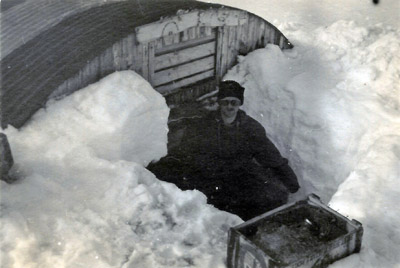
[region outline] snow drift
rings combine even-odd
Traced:
[[[151,160],[161,158],[166,152],[168,109],[163,98],[140,77],[132,72],[119,72],[60,101],[51,103],[32,118],[31,122],[19,131],[10,127],[6,130],[14,155],[15,164],[14,173],[21,178],[17,183],[9,185],[1,181],[1,263],[5,267],[224,267],[227,228],[241,222],[238,217],[217,210],[206,204],[205,196],[197,191],[181,191],[171,184],[161,182],[143,167]],[[313,191],[341,213],[363,222],[364,240],[361,252],[331,265],[338,267],[398,267],[400,259],[399,211],[397,207],[400,197],[400,110],[399,88],[400,66],[400,31],[382,25],[360,26],[350,21],[338,21],[329,26],[315,29],[287,22],[280,27],[296,47],[292,50],[283,52],[273,45],[240,58],[240,63],[228,73],[227,78],[242,82],[246,87],[244,109],[264,125],[271,139],[287,158],[302,182],[300,196]]]
[[[18,182],[11,185],[1,181],[2,192],[1,205],[1,224],[0,228],[2,267],[158,267],[184,266],[190,264],[202,267],[210,265],[216,267],[222,263],[225,250],[225,241],[228,227],[241,221],[237,217],[221,212],[206,204],[206,197],[198,191],[181,192],[175,185],[160,182],[144,166],[166,154],[168,108],[163,97],[152,88],[143,78],[130,70],[113,74],[59,101],[49,103],[46,109],[40,110],[29,123],[19,131],[10,127],[6,130],[13,151],[15,162],[14,175],[20,178]]]
[[[353,22],[339,21],[326,28],[319,28],[310,34],[295,30],[293,41],[295,49],[283,52],[275,46],[269,46],[264,49],[258,50],[241,59],[241,63],[229,72],[226,78],[238,80],[246,86],[244,109],[264,125],[272,140],[289,160],[294,169],[303,182],[303,193],[314,192],[342,214],[361,221],[365,228],[364,249],[361,253],[338,263],[336,267],[394,267],[400,263],[400,259],[396,252],[400,249],[400,231],[395,222],[399,221],[399,210],[397,206],[400,198],[400,97],[399,75],[400,71],[400,32],[390,27],[385,28],[380,25],[363,28]],[[296,29],[288,24],[288,29]]]

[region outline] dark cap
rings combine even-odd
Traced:
[[[241,102],[243,105],[244,93],[245,88],[235,81],[228,80],[226,81],[222,81],[219,86],[218,98],[219,100],[228,97],[234,97],[238,98]]]

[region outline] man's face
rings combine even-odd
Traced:
[[[241,107],[241,102],[238,98],[234,97],[227,97],[218,101],[220,108],[221,114],[223,118],[235,118],[239,109],[240,105]]]

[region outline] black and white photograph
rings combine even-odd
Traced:
[[[0,0],[0,180],[0,268],[271,268],[275,267],[330,268],[400,268],[400,108],[400,2],[396,0],[210,0]]]

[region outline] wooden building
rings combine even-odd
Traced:
[[[60,98],[88,85],[115,71],[131,69],[137,72],[150,82],[153,87],[167,98],[167,103],[181,103],[213,90],[220,79],[236,62],[237,56],[246,54],[269,43],[275,44],[284,49],[293,47],[278,29],[260,17],[242,10],[191,0],[118,0],[66,1],[27,0],[23,1],[13,1],[13,5],[3,5],[1,15],[1,104],[0,118],[3,129],[9,124],[19,128],[51,98]],[[36,12],[39,6],[48,12]]]

